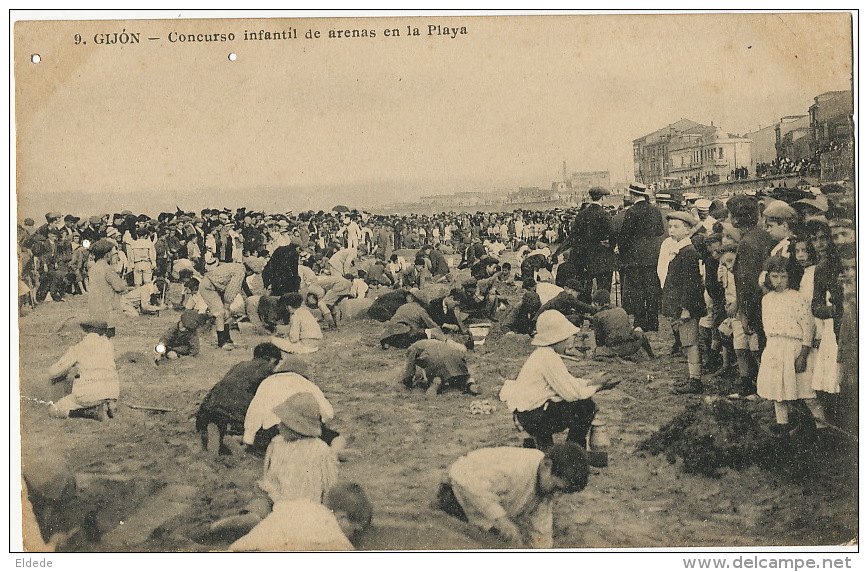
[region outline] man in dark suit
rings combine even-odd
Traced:
[[[613,248],[609,243],[613,238],[611,217],[602,206],[602,197],[611,193],[602,187],[593,187],[588,191],[592,202],[577,213],[570,228],[569,238],[558,249],[553,256],[555,260],[562,250],[570,249],[569,261],[578,274],[581,287],[577,297],[580,301],[590,304],[595,280],[597,289],[611,291],[612,276],[616,265],[616,261]]]
[[[649,193],[646,187],[638,182],[628,187],[634,204],[625,211],[623,223],[617,237],[620,260],[623,308],[634,317],[634,327],[640,327],[645,331],[657,331],[659,326],[658,317],[660,306],[661,289],[656,269],[661,243],[664,238],[664,229],[662,215],[659,209],[648,201]]]

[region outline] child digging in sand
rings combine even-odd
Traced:
[[[559,443],[544,451],[512,447],[484,448],[470,452],[453,463],[448,472],[449,481],[441,484],[437,501],[438,507],[449,514],[485,530],[491,530],[513,547],[552,548],[553,501],[555,492],[574,493],[584,489],[588,482],[589,468],[585,451],[574,443]]]
[[[52,380],[66,376],[73,367],[78,367],[78,376],[73,382],[71,394],[50,405],[49,416],[59,418],[68,418],[72,412],[88,409],[98,421],[103,421],[107,417],[113,417],[119,394],[120,385],[114,359],[114,349],[112,341],[108,336],[109,328],[105,321],[93,319],[84,321],[80,325],[86,336],[79,342],[73,346],[56,362],[49,369],[49,375]]]

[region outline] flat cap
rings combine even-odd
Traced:
[[[758,213],[758,201],[753,197],[745,195],[736,195],[728,200],[726,204],[727,210],[731,213],[733,217],[756,216]]]
[[[588,192],[591,197],[600,197],[611,194],[609,190],[602,187],[591,187]]]
[[[797,216],[797,212],[795,209],[785,202],[780,200],[774,200],[769,203],[763,212],[764,217],[767,218],[786,220],[795,219]]]
[[[667,220],[680,220],[686,223],[690,227],[695,226],[699,221],[689,213],[682,211],[671,211],[666,214]]]

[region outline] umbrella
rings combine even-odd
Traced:
[[[343,205],[337,205],[333,207],[332,211],[337,212],[349,212],[350,210],[347,206]]]

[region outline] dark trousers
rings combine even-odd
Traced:
[[[588,304],[592,302],[591,297],[594,286],[594,280],[596,280],[596,288],[610,292],[612,283],[613,271],[608,271],[594,274],[583,273],[579,281],[582,287],[577,296],[579,300]]]
[[[380,344],[386,344],[392,347],[402,349],[406,349],[416,342],[427,338],[426,332],[419,330],[415,330],[407,333],[397,334],[382,339]]]
[[[575,443],[585,449],[589,431],[597,409],[593,400],[589,398],[572,402],[563,401],[557,402],[548,401],[542,406],[526,412],[516,412],[516,417],[522,428],[536,440],[537,447],[543,449],[553,444],[553,434],[569,429],[566,441]]]
[[[54,301],[62,300],[66,293],[67,285],[64,273],[52,270],[42,275],[36,294],[36,302],[43,302],[49,293]]]
[[[661,300],[661,291],[655,266],[644,266],[640,267],[628,267],[621,270],[623,308],[629,314],[634,316],[634,326],[640,327],[646,332],[658,330],[659,326],[658,318]]]
[[[465,511],[458,500],[450,483],[441,483],[438,491],[437,500],[437,507],[451,516],[455,517],[465,522],[468,521]]]

